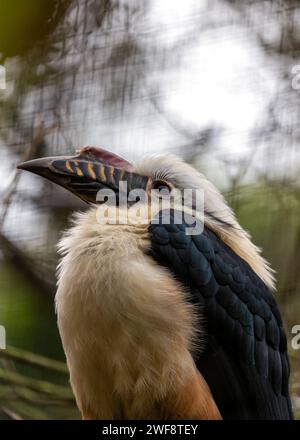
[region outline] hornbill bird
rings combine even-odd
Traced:
[[[286,339],[280,314],[273,295],[274,281],[273,271],[237,221],[234,214],[216,188],[194,168],[173,155],[159,155],[147,157],[133,165],[115,154],[93,147],[84,147],[73,156],[42,158],[23,163],[18,167],[45,177],[71,191],[91,206],[86,212],[76,214],[72,226],[60,240],[59,251],[62,256],[58,269],[58,287],[56,298],[58,325],[70,373],[70,381],[83,419],[293,419],[289,390],[289,365]],[[181,203],[185,189],[191,189],[187,204]],[[197,204],[194,193],[199,190],[203,192],[202,203]],[[130,217],[133,209],[139,217],[139,222]],[[196,223],[200,229],[187,230]],[[173,199],[166,197],[174,191]],[[112,192],[115,204],[109,196]]]

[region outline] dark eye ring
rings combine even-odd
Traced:
[[[171,185],[166,182],[167,181],[161,180],[154,180],[152,184],[152,189],[158,192],[159,193],[168,193],[172,190]]]

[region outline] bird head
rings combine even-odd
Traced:
[[[180,167],[177,173],[172,173],[172,167],[179,160],[172,156],[154,156],[138,163],[134,166],[126,160],[115,154],[100,148],[87,146],[82,148],[73,156],[50,157],[37,159],[25,162],[19,165],[18,168],[40,175],[70,191],[88,204],[97,205],[106,204],[128,209],[134,207],[131,212],[137,213],[137,209],[146,208],[148,219],[162,209],[168,209],[171,205],[178,208],[182,204],[183,192],[189,183],[184,181]],[[196,198],[191,195],[186,203],[195,206]],[[183,162],[179,162],[184,166]]]
[[[147,222],[152,221],[159,211],[166,208],[179,209],[184,212],[191,214],[212,230],[230,247],[240,256],[247,261],[256,273],[272,288],[274,287],[274,278],[268,264],[262,257],[258,248],[251,242],[249,234],[241,228],[233,212],[227,204],[221,194],[212,183],[207,180],[204,175],[177,157],[169,154],[156,155],[147,157],[139,161],[134,165],[117,155],[100,148],[87,146],[82,148],[73,156],[41,158],[22,163],[17,168],[29,171],[42,176],[70,191],[89,204],[102,206],[104,204],[113,202],[118,208],[122,207],[133,211],[135,222],[137,212],[139,218],[145,217]],[[183,197],[184,191],[188,191],[187,198]],[[142,208],[143,216],[139,213]],[[149,201],[151,205],[149,210]]]

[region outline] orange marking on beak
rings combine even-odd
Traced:
[[[88,163],[87,168],[88,168],[88,172],[89,176],[95,180],[96,180],[96,175],[94,170],[93,165],[92,163]]]
[[[74,161],[76,172],[78,176],[82,177],[83,175],[83,173],[79,166],[78,161]]]
[[[76,167],[76,171],[78,175],[82,177],[83,175],[83,174],[82,170],[78,167]]]
[[[103,182],[106,183],[106,177],[104,169],[104,166],[102,165],[100,165],[99,169],[100,173],[100,177]]]
[[[115,184],[114,169],[114,167],[112,166],[110,166],[110,177],[113,184]]]
[[[72,173],[74,173],[74,172],[69,161],[66,161],[65,165],[67,170]]]
[[[123,181],[124,176],[125,172],[124,168],[123,170],[122,168],[120,174],[120,179],[118,180]]]

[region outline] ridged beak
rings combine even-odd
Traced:
[[[118,195],[121,182],[127,182],[127,192],[137,188],[146,189],[148,181],[148,177],[138,175],[132,171],[133,167],[130,163],[118,156],[105,150],[92,147],[84,147],[74,156],[70,156],[50,157],[37,159],[25,162],[18,165],[18,169],[22,169],[44,177],[53,182],[67,189],[83,200],[88,203],[97,203],[97,195],[99,190],[106,188],[113,190]]]

